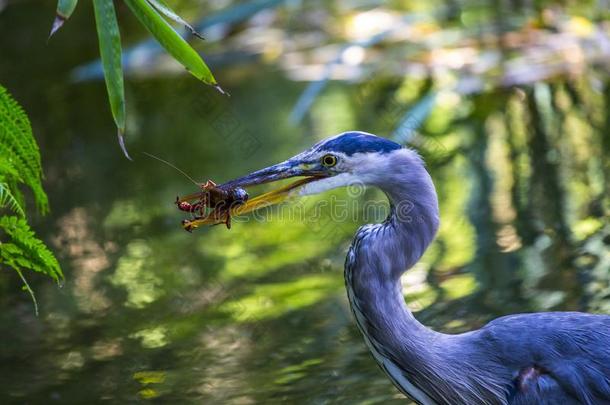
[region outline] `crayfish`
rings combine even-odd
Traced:
[[[194,223],[204,218],[212,218],[214,223],[224,223],[229,230],[231,226],[231,208],[243,204],[248,200],[248,194],[244,189],[239,187],[231,188],[224,188],[209,180],[205,184],[200,184],[201,191],[181,197],[177,197],[175,203],[181,211],[193,213],[196,216],[190,220],[185,219],[182,222],[184,229],[191,232],[195,226]]]

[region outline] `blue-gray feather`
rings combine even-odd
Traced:
[[[383,224],[362,226],[357,233],[347,256],[345,268],[345,282],[352,311],[369,347],[380,366],[400,390],[420,404],[483,405],[585,404],[598,405],[610,404],[610,316],[568,312],[521,314],[496,319],[480,330],[457,335],[447,335],[430,330],[418,322],[405,305],[401,290],[400,276],[418,261],[434,237],[439,225],[438,203],[435,189],[422,161],[415,152],[397,147],[395,143],[369,134],[351,132],[319,143],[311,149],[341,152],[348,156],[360,153],[377,153],[379,161],[378,173],[367,173],[366,182],[381,189],[388,195],[392,208],[390,216]]]

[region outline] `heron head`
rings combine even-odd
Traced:
[[[231,214],[244,214],[265,206],[276,204],[291,196],[300,196],[316,194],[332,189],[356,183],[383,187],[385,181],[391,181],[392,174],[412,166],[423,166],[417,154],[390,140],[362,132],[346,132],[319,142],[310,148],[287,160],[225,183],[220,187],[227,188],[246,188],[256,185],[274,182],[289,178],[298,178],[296,181],[250,199],[243,204],[231,209]],[[198,223],[212,222],[203,220]]]

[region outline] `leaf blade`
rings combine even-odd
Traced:
[[[120,33],[113,2],[112,0],[93,0],[94,10],[100,53],[104,75],[105,82],[113,118],[118,130],[119,143],[123,152],[128,159],[132,160],[124,146],[123,135],[125,131],[125,98],[123,74],[121,57],[122,53],[120,38]]]
[[[194,76],[205,83],[214,86],[221,91],[210,69],[197,52],[170,26],[146,0],[125,0],[125,2],[140,21],[165,49],[171,55],[179,62]]]
[[[203,40],[204,38],[194,27],[182,18],[177,14],[162,0],[147,0],[156,10],[168,18],[179,24],[180,24],[187,28],[191,33],[193,35]]]
[[[55,34],[63,25],[67,19],[71,16],[79,0],[59,0],[56,9],[56,16],[54,21],[52,25],[51,31],[49,35],[49,38]]]

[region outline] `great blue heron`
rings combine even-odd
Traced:
[[[568,312],[517,314],[496,319],[479,330],[455,335],[436,332],[419,323],[406,306],[401,290],[400,276],[418,261],[435,236],[439,223],[439,212],[435,188],[422,160],[417,153],[389,140],[361,132],[347,132],[319,142],[311,148],[283,162],[226,183],[223,187],[244,187],[300,176],[304,179],[252,199],[235,209],[241,214],[270,203],[277,203],[289,195],[310,195],[356,182],[380,188],[389,198],[391,213],[383,223],[363,226],[358,230],[347,256],[345,266],[345,283],[350,304],[357,324],[376,361],[398,389],[419,404],[473,405],[478,404],[555,404],[610,404],[610,316]],[[190,224],[195,226],[212,221],[208,219],[199,219]]]

